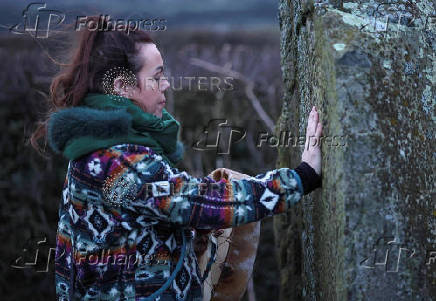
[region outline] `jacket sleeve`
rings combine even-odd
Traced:
[[[169,166],[158,154],[148,154],[132,165],[123,173],[124,181],[118,181],[115,188],[122,200],[120,204],[124,209],[145,217],[160,220],[179,225],[202,229],[210,229],[227,228],[261,220],[266,217],[284,212],[300,200],[304,192],[300,177],[295,170],[288,168],[275,169],[249,178],[238,180],[233,179],[229,180],[223,178],[217,182],[208,176],[201,178],[192,176],[185,172]]]

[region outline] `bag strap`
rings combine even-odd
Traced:
[[[202,283],[208,277],[212,264],[216,261],[217,251],[217,243],[216,238],[213,234],[209,234],[208,236],[211,247],[210,256],[208,262],[206,266],[205,271],[203,274],[204,275],[200,277]]]
[[[165,283],[157,290],[151,295],[143,299],[146,301],[155,301],[155,299],[161,295],[171,284],[182,267],[184,259],[186,255],[186,239],[184,229],[182,228],[181,230],[182,234],[183,244],[182,244],[180,257],[175,268],[173,272]]]

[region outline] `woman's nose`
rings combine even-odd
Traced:
[[[162,79],[161,86],[161,91],[163,92],[169,88],[170,86],[170,84],[167,78],[166,77]]]

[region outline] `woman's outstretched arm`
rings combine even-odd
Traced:
[[[310,192],[320,186],[320,154],[319,145],[306,141],[306,146],[303,155],[303,161],[296,169],[284,168],[276,169],[241,180],[232,180],[223,179],[216,181],[209,177],[194,177],[185,172],[171,167],[158,155],[151,151],[135,156],[135,164],[129,164],[129,168],[125,172],[125,177],[135,187],[130,194],[131,198],[124,197],[121,204],[125,210],[154,219],[162,220],[167,222],[190,227],[208,229],[232,227],[261,220],[265,217],[281,213],[287,210],[300,200],[302,195]],[[307,141],[309,136],[319,139],[321,130],[316,110],[312,110],[308,121]]]

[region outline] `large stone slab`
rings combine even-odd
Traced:
[[[277,125],[277,133],[288,129],[296,135],[304,135],[309,111],[314,104],[321,110],[325,139],[323,143],[323,188],[305,198],[300,206],[286,214],[274,218],[282,285],[281,300],[429,300],[436,295],[436,212],[435,189],[435,94],[436,84],[435,3],[431,1],[393,1],[389,4],[379,1],[321,1],[281,0],[279,6],[280,15],[282,69],[285,89],[282,115]],[[298,165],[302,150],[294,147],[280,149],[277,167]]]

